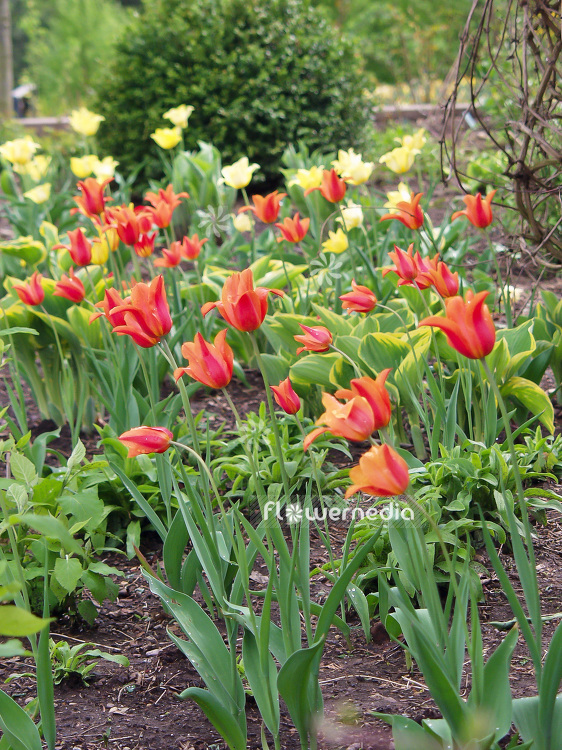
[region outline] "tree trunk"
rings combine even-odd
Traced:
[[[12,49],[11,30],[10,0],[0,0],[0,120],[10,119],[13,115],[12,91],[13,85]]]

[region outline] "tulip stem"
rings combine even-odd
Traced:
[[[199,454],[200,450],[196,427],[187,391],[181,377],[176,381],[180,392],[184,410],[192,438],[195,451]],[[164,338],[160,343],[160,349],[174,371],[176,370],[178,366],[167,341]]]
[[[290,487],[288,477],[286,471],[281,443],[277,421],[275,414],[269,381],[257,342],[255,335],[250,333],[253,348],[256,358],[263,380],[265,388],[266,398],[274,435],[274,441],[280,468],[282,480],[287,501],[288,502],[290,498]]]
[[[256,260],[255,237],[255,224],[253,220],[251,223],[251,248],[250,246],[252,265]],[[240,189],[244,197],[245,205],[249,207],[250,203],[246,189],[244,187]]]
[[[493,391],[499,406],[506,434],[506,439],[510,450],[512,465],[522,520],[525,532],[525,539],[527,544],[530,560],[535,570],[535,561],[534,550],[532,542],[532,532],[528,514],[517,456],[508,414],[506,406],[495,378],[484,356],[480,361]]]
[[[357,364],[353,360],[353,359],[344,352],[337,347],[332,343],[329,347],[339,354],[345,359],[346,359],[353,368],[356,375],[359,379],[362,375],[361,371]]]

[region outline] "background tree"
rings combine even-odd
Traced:
[[[10,116],[12,111],[12,101],[11,92],[13,85],[12,53],[11,34],[11,17],[9,0],[0,0],[0,119],[4,119]]]
[[[25,12],[20,16],[19,29],[27,36],[25,73],[29,80],[36,84],[39,110],[52,115],[65,113],[80,104],[91,102],[96,86],[106,74],[111,62],[115,41],[132,13],[114,0],[25,0]]]

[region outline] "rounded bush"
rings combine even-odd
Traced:
[[[126,173],[148,158],[146,174],[154,174],[158,164],[158,148],[149,137],[156,128],[172,125],[161,117],[165,111],[182,103],[195,106],[185,133],[185,148],[192,149],[199,140],[213,143],[222,152],[224,165],[244,156],[260,164],[266,179],[277,173],[284,148],[291,143],[303,142],[311,149],[360,148],[367,115],[359,60],[353,46],[341,38],[316,10],[300,0],[222,0],[151,0],[123,35],[117,49],[111,74],[99,90],[97,110],[107,118],[98,132],[101,148],[119,159]]]

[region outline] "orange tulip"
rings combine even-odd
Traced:
[[[170,244],[170,249],[162,249],[163,257],[155,260],[153,264],[157,267],[163,267],[170,268],[178,266],[183,257],[182,250],[182,243],[178,241],[175,241]]]
[[[119,335],[129,335],[140,347],[149,348],[160,342],[161,338],[169,332],[172,326],[172,322],[166,297],[163,278],[161,275],[154,278],[149,285],[142,282],[136,283],[131,289],[130,295],[127,299],[110,310],[106,316],[113,325],[113,332]],[[106,290],[106,299],[108,294],[112,290]]]
[[[345,496],[347,498],[359,491],[373,496],[386,497],[399,495],[405,492],[409,484],[409,472],[407,463],[395,450],[385,444],[371,447],[359,460],[359,465],[352,468],[348,474],[353,483],[347,490]]]
[[[345,180],[341,179],[335,169],[323,170],[322,182],[321,186],[308,188],[304,194],[305,196],[316,190],[319,190],[325,199],[332,203],[336,203],[342,200],[345,195],[347,187]]]
[[[398,220],[410,229],[415,230],[421,227],[424,222],[424,215],[419,203],[423,193],[414,194],[412,191],[410,201],[401,201],[396,204],[396,209],[395,213],[390,213],[381,217],[380,221],[391,220]]]
[[[67,232],[70,245],[56,244],[52,250],[62,248],[68,250],[73,262],[79,266],[85,266],[91,264],[92,254],[92,243],[86,237],[82,228],[78,228]]]
[[[180,198],[189,198],[189,194],[186,192],[182,192],[175,194],[172,184],[169,184],[166,189],[159,188],[158,193],[148,191],[145,195],[145,200],[149,202],[154,208],[159,203],[163,201],[174,208],[181,204]]]
[[[85,298],[85,289],[82,282],[74,273],[74,269],[70,267],[69,276],[63,274],[61,278],[56,284],[53,296],[59,296],[67,299],[77,304],[78,304]]]
[[[308,231],[310,219],[306,218],[301,221],[298,211],[293,218],[286,217],[283,223],[276,223],[275,226],[279,228],[283,236],[277,239],[278,242],[285,240],[292,243],[298,243],[304,238]]]
[[[278,296],[284,296],[283,291],[261,287],[254,288],[253,275],[251,269],[247,269],[240,273],[235,272],[224,283],[220,301],[205,303],[200,310],[204,316],[216,307],[223,318],[237,330],[250,332],[260,327],[267,313],[268,299],[269,292]]]
[[[497,190],[492,190],[483,200],[480,193],[477,193],[476,196],[466,195],[463,199],[466,205],[466,209],[461,211],[455,212],[450,219],[453,220],[461,216],[466,216],[473,225],[479,228],[485,228],[491,224],[493,220],[493,216],[492,212],[491,203]]]
[[[197,233],[191,236],[193,237],[184,236],[182,242],[182,252],[185,258],[189,260],[194,260],[200,255],[203,245],[208,241],[207,237],[200,240]]]
[[[432,316],[424,319],[418,324],[440,328],[446,335],[450,345],[461,354],[471,359],[480,359],[488,355],[494,347],[496,335],[495,326],[485,300],[488,295],[486,290],[475,295],[469,290],[464,301],[459,295],[445,299],[446,311],[446,316]]]
[[[374,430],[378,430],[388,425],[391,415],[391,410],[390,397],[385,385],[386,380],[391,370],[391,367],[380,372],[375,380],[367,376],[350,380],[350,390],[345,389],[339,390],[335,394],[337,398],[345,398],[349,399],[359,396],[365,399],[368,403],[373,413],[374,421]]]
[[[286,379],[280,382],[278,386],[270,386],[277,404],[288,414],[295,414],[300,410],[301,404],[299,396],[294,390],[290,381],[289,376]]]
[[[174,211],[174,207],[165,201],[159,201],[150,211],[152,218],[152,222],[157,226],[162,229],[166,228],[170,225]]]
[[[81,196],[73,198],[79,208],[73,209],[72,213],[78,211],[91,218],[103,214],[105,203],[112,199],[103,196],[104,187],[111,182],[114,178],[109,178],[99,183],[96,178],[89,177],[83,181],[79,181],[77,185],[81,192]]]
[[[129,458],[143,454],[158,453],[163,453],[168,449],[173,436],[172,432],[166,428],[162,427],[139,426],[121,434],[118,438],[129,450],[128,455]]]
[[[322,326],[310,327],[303,324],[299,324],[305,335],[298,335],[294,336],[296,341],[304,345],[298,348],[296,353],[297,355],[304,351],[321,352],[328,351],[333,340],[332,335],[328,329]]]
[[[182,355],[190,362],[188,367],[175,369],[174,376],[176,381],[185,374],[203,384],[216,389],[222,388],[229,384],[232,377],[233,367],[233,351],[226,341],[227,328],[217,334],[213,345],[205,341],[201,334],[197,333],[193,342],[187,342],[182,345]]]
[[[315,423],[327,425],[313,429],[306,437],[303,444],[303,449],[307,450],[311,443],[320,435],[326,432],[330,432],[337,437],[343,437],[348,440],[356,442],[361,442],[369,438],[375,429],[373,412],[366,399],[360,396],[355,396],[344,404],[328,393],[323,393],[322,402],[326,410]]]
[[[32,306],[39,306],[43,301],[45,296],[45,292],[41,284],[42,277],[36,270],[32,275],[29,280],[21,284],[14,284],[13,288],[16,292],[20,300],[25,304]]]
[[[277,220],[280,208],[280,202],[288,194],[284,193],[279,194],[277,190],[265,196],[255,195],[251,197],[255,206],[246,206],[241,208],[238,212],[239,214],[248,211],[252,211],[263,223],[273,223]]]
[[[352,279],[352,292],[340,296],[339,298],[343,303],[342,308],[361,313],[367,313],[374,309],[377,303],[377,299],[375,295],[371,290],[364,286],[358,285]]]

